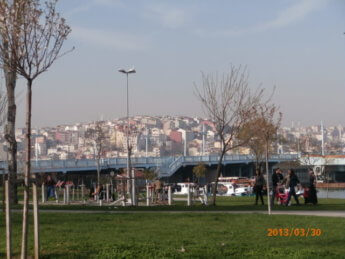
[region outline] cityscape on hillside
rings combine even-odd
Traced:
[[[221,143],[213,123],[206,119],[181,116],[136,116],[129,119],[130,129],[129,138],[132,148],[132,157],[152,157],[181,155],[190,156],[219,154]],[[96,147],[94,141],[87,136],[87,130],[95,128],[96,122],[70,124],[53,127],[36,128],[32,130],[32,159],[47,160],[84,159],[93,159],[96,155]],[[321,154],[322,138],[322,125],[317,125],[305,127],[292,123],[290,127],[281,127],[278,140],[272,146],[272,154],[294,154],[298,153]],[[127,157],[126,129],[127,121],[126,117],[114,120],[100,121],[104,137],[101,158]],[[340,154],[345,152],[345,137],[343,125],[324,127],[324,149],[326,154]],[[18,147],[18,159],[24,159],[24,149],[25,129],[16,129],[16,136]],[[6,142],[2,133],[0,140],[1,159],[6,159]],[[234,154],[251,154],[250,149],[244,146],[228,152]]]

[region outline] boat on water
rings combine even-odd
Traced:
[[[193,192],[196,186],[196,184],[195,183],[191,183],[185,182],[187,183],[177,183],[175,187],[174,188],[174,194],[179,195],[184,195],[188,194],[188,187],[190,188],[190,192]]]
[[[217,191],[219,196],[246,196],[251,194],[252,192],[252,188],[251,186],[252,184],[250,179],[246,177],[220,177],[218,182]]]
[[[218,182],[217,191],[217,195],[222,196],[246,196],[251,194],[252,190],[253,189],[249,186],[246,186],[229,182]]]
[[[246,196],[251,194],[252,193],[252,189],[249,178],[239,177],[220,177],[219,180],[217,187],[217,195],[220,196]],[[199,190],[196,190],[197,186],[195,183],[192,183],[185,182],[181,183],[178,183],[175,185],[173,190],[175,195],[184,195],[188,194],[188,187],[190,190],[190,192],[202,191],[200,187],[199,186]],[[215,185],[214,181],[211,185],[211,187]]]
[[[230,182],[236,184],[245,186],[249,186],[253,184],[254,179],[252,179],[245,177],[219,177],[218,180],[220,182]]]

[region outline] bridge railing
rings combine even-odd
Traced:
[[[161,167],[168,173],[174,172],[183,164],[194,164],[199,162],[210,163],[216,163],[219,159],[219,155],[209,155],[207,156],[180,156],[176,157],[172,156],[166,157],[132,157],[130,162],[134,165],[147,165]],[[95,168],[97,165],[96,159],[70,159],[68,160],[32,160],[31,164],[33,170],[55,169],[84,168]],[[127,158],[119,157],[121,158],[111,158],[101,159],[101,163],[102,168],[115,166],[120,167],[127,164]],[[251,161],[255,158],[251,155],[226,155],[224,158],[224,164],[228,161]],[[274,155],[270,156],[270,160],[282,161],[298,159],[298,155],[292,154],[284,154],[280,155]],[[18,168],[22,170],[26,164],[22,161],[18,161]],[[0,161],[0,168],[7,168],[7,161]]]
[[[194,163],[197,162],[215,162],[219,160],[220,156],[218,155],[212,155],[208,156],[185,156],[183,162],[189,163],[190,162]],[[225,155],[223,161],[237,161],[252,160],[255,158],[251,155]]]
[[[219,160],[220,156],[218,155],[211,155],[207,156],[181,156],[176,159],[172,162],[169,165],[167,170],[165,170],[164,176],[169,176],[173,174],[184,164],[194,164],[199,162],[210,163],[217,163]],[[252,155],[239,155],[233,154],[235,155],[228,155],[224,156],[223,163],[226,163],[230,161],[252,161],[256,158]],[[293,160],[298,158],[298,156],[296,155],[285,154],[283,155],[275,155],[270,157],[270,160],[275,160],[279,161],[284,160]]]

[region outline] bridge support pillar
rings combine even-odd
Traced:
[[[110,198],[108,197],[110,197],[109,193],[110,189],[109,188],[109,184],[106,184],[106,202],[109,203]]]
[[[203,192],[204,196],[204,205],[208,205],[208,197],[207,186],[204,186],[203,188],[204,190],[204,194]]]
[[[190,184],[188,184],[187,191],[187,206],[191,206],[192,204],[192,200],[191,193]]]
[[[111,183],[109,185],[110,190],[109,191],[109,197],[110,201],[114,201],[115,200],[114,196],[115,198],[114,192],[115,194],[114,186],[111,180]]]
[[[42,203],[45,203],[46,201],[46,190],[45,185],[46,184],[42,183],[41,188],[41,197]]]
[[[70,185],[65,185],[66,193],[66,203],[69,204],[70,202]]]
[[[66,204],[67,202],[67,193],[66,186],[63,190],[63,204]]]
[[[55,190],[55,195],[56,203],[59,203],[59,192],[61,188],[59,186],[59,191],[56,187]]]
[[[85,203],[84,194],[84,184],[82,184],[81,187],[81,199],[83,202],[84,203]]]
[[[150,201],[151,195],[150,191],[150,187],[147,183],[146,188],[146,205],[149,206],[150,206]]]
[[[168,205],[172,205],[172,193],[171,186],[168,186]]]

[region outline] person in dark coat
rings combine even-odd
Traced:
[[[47,187],[47,199],[49,200],[50,197],[55,197],[55,187],[56,183],[53,178],[49,175],[48,175],[46,180],[45,183]]]
[[[258,203],[258,201],[259,195],[262,203],[263,206],[264,204],[263,197],[262,190],[263,192],[263,187],[265,184],[265,180],[263,176],[260,171],[261,170],[256,169],[256,174],[255,178],[254,187],[253,189],[255,193],[256,197],[255,201],[255,205],[259,204]]]
[[[308,187],[309,189],[308,198],[308,202],[312,203],[312,204],[316,205],[318,202],[316,191],[316,178],[314,173],[312,169],[310,169],[309,174],[309,183]]]
[[[275,169],[272,175],[272,187],[273,185],[272,191],[271,204],[273,207],[275,198],[277,192],[277,188],[278,184],[282,182],[284,177],[283,176],[280,168],[276,168],[278,169]]]
[[[298,206],[299,204],[300,206],[299,202],[297,194],[296,196],[295,188],[300,182],[297,176],[292,169],[288,170],[288,175],[286,183],[286,186],[290,188],[287,201],[285,205],[288,206],[289,203],[291,199],[291,196],[293,196]]]

